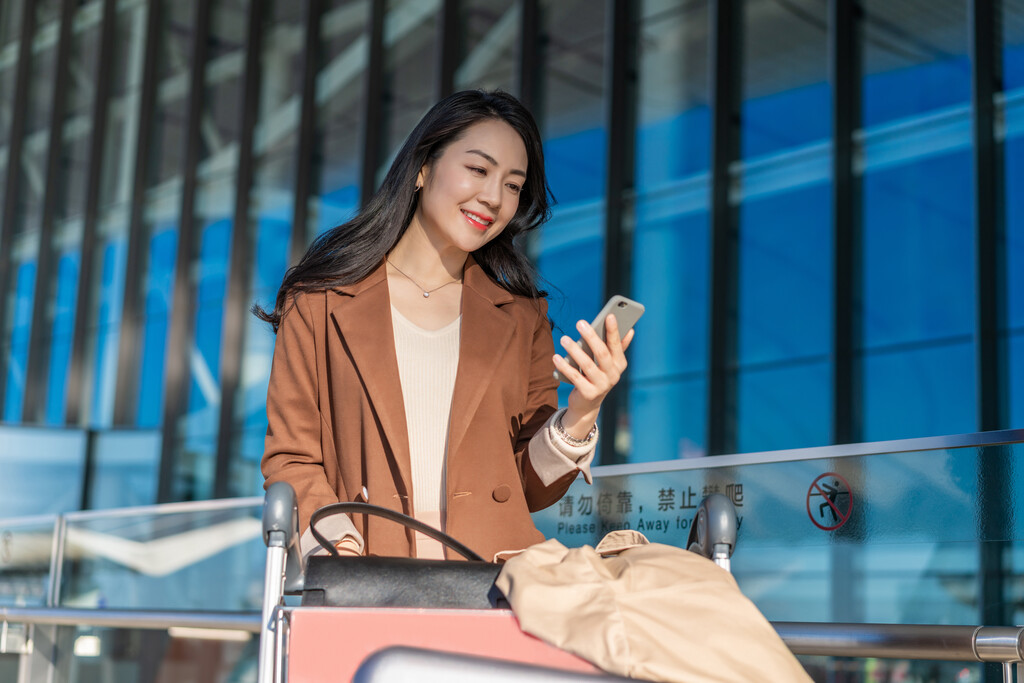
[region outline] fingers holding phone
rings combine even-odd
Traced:
[[[581,320],[576,324],[581,338],[577,342],[565,335],[560,341],[566,352],[566,357],[556,355],[553,360],[556,368],[555,376],[559,379],[574,385],[574,390],[569,398],[570,408],[576,408],[575,412],[589,412],[597,409],[604,397],[619,380],[627,365],[624,353],[633,338],[633,326],[643,313],[644,306],[619,295],[609,300],[592,324]]]

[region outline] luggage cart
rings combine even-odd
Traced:
[[[299,545],[298,516],[294,491],[287,483],[272,484],[266,495],[263,517],[263,532],[267,550],[258,675],[258,683],[279,683],[285,681],[352,680],[359,670],[359,680],[375,681],[385,674],[405,680],[398,672],[418,671],[416,680],[426,680],[424,671],[444,671],[443,680],[480,680],[481,666],[491,672],[484,680],[603,681],[627,680],[599,672],[589,662],[523,633],[510,609],[432,609],[287,606],[284,595],[302,595],[306,577]],[[707,498],[700,507],[690,535],[690,549],[711,558],[728,570],[736,533],[736,517],[731,502],[721,495]]]
[[[426,609],[287,606],[283,596],[303,594],[305,571],[299,547],[298,516],[294,492],[288,484],[276,483],[267,492],[262,521],[267,554],[259,659],[258,683],[353,681],[357,683],[454,683],[485,682],[604,683],[629,680],[597,671],[590,663],[523,633],[510,609]],[[773,626],[794,654],[840,657],[908,659],[1000,663],[1004,683],[1024,683],[1024,627],[774,622]],[[728,499],[715,493],[702,501],[690,530],[688,549],[709,558],[728,571],[736,540],[736,511]]]

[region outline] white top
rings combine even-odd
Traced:
[[[392,306],[392,317],[396,353],[404,403],[411,459],[414,516],[420,521],[438,528],[444,528],[444,466],[447,449],[451,404],[458,364],[461,316],[442,328],[428,331],[413,323]],[[423,558],[444,558],[441,544],[416,532],[417,556]]]

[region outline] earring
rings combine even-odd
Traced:
[[[421,188],[421,186],[417,184],[414,189],[414,193],[418,192]]]

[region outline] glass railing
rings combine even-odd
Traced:
[[[639,529],[653,541],[685,547],[695,509],[708,492],[723,493],[736,505],[740,530],[731,568],[741,588],[770,619],[777,622],[817,622],[1010,625],[1021,621],[1024,555],[1020,515],[1015,514],[1014,493],[1024,481],[1024,430],[936,438],[595,468],[594,486],[577,481],[560,503],[534,516],[541,531],[570,545],[594,544],[608,531],[619,528]],[[266,551],[260,530],[261,497],[72,513],[0,521],[0,606],[203,612],[256,614],[261,607]],[[919,670],[920,665],[827,662],[812,659],[804,661],[817,672],[858,671],[858,679],[873,671]],[[944,663],[943,675],[963,666],[967,680],[978,680],[980,664]],[[229,650],[247,662],[249,657],[232,645]],[[96,640],[85,638],[83,652]]]
[[[50,604],[51,582],[51,560],[56,549],[55,536],[58,520],[57,516],[39,516],[5,520],[0,520],[0,606],[37,607]]]
[[[560,503],[534,516],[541,531],[570,545],[594,544],[608,531],[622,527],[641,531],[652,541],[685,547],[694,510],[704,496],[714,491],[728,496],[736,506],[739,528],[732,570],[741,588],[771,620],[794,621],[1007,625],[1021,622],[1019,581],[1024,551],[1021,517],[1015,514],[1014,493],[1024,482],[1024,470],[1014,463],[1024,461],[1024,430],[941,439],[924,439],[668,462],[595,468],[594,486],[577,481]],[[1002,613],[980,597],[994,589],[1000,590],[1003,604],[1014,607]]]
[[[61,570],[57,605],[70,607],[231,611],[259,611],[262,604],[262,575],[266,551],[260,530],[262,498],[249,498],[67,514],[60,564]]]

